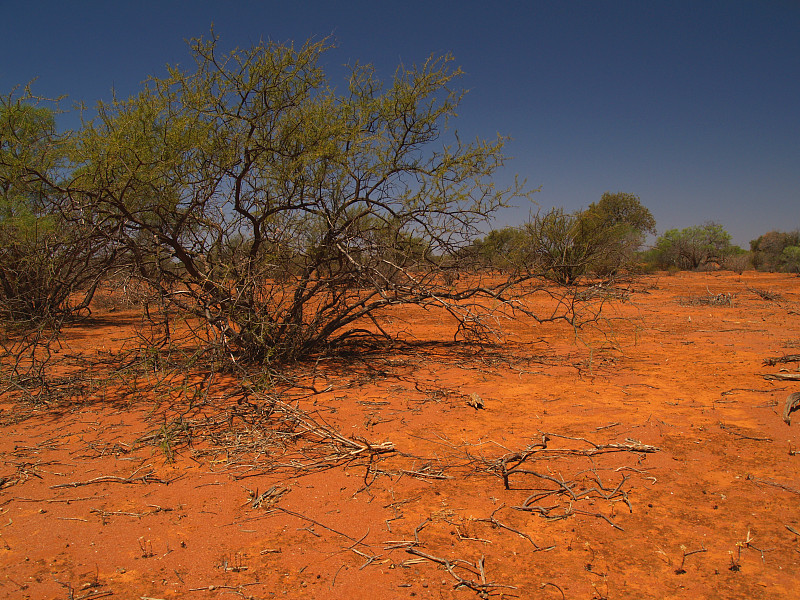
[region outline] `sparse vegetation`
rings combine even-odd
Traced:
[[[646,260],[654,262],[660,269],[667,269],[671,267],[686,270],[701,270],[717,267],[721,267],[729,256],[737,254],[739,250],[731,244],[731,235],[719,224],[711,222],[703,225],[686,228],[681,230],[673,229],[666,232],[658,238],[653,249],[646,254]]]
[[[764,271],[775,271],[793,273],[800,273],[800,230],[787,233],[778,231],[771,231],[750,242],[753,264],[756,269]]]
[[[168,78],[151,78],[138,96],[100,105],[98,117],[80,132],[73,147],[78,167],[66,183],[49,182],[69,199],[73,225],[87,212],[102,224],[108,243],[120,246],[137,276],[159,293],[165,305],[202,323],[195,340],[217,357],[239,364],[293,360],[382,332],[376,317],[386,307],[409,304],[441,309],[454,319],[459,336],[481,338],[494,328],[480,298],[492,298],[499,309],[515,301],[513,284],[531,275],[515,272],[501,281],[463,280],[453,286],[460,254],[500,206],[528,195],[518,184],[499,190],[488,179],[504,164],[503,139],[433,146],[448,130],[462,94],[452,87],[460,73],[448,57],[432,58],[420,67],[400,68],[390,83],[379,82],[370,66],[353,65],[346,91],[337,94],[319,64],[328,43],[308,43],[299,48],[269,42],[223,55],[215,38],[190,43],[196,63],[192,70],[171,69]]]
[[[56,329],[62,321],[88,309],[96,287],[114,258],[113,248],[97,236],[95,226],[82,215],[70,214],[65,195],[56,185],[61,175],[70,168],[68,138],[56,133],[54,111],[38,105],[29,97],[11,96],[0,98],[0,321],[34,329],[44,325]]]
[[[517,228],[509,227],[489,233],[484,239],[476,241],[471,248],[473,254],[480,257],[480,264],[504,270],[512,269],[540,275],[562,285],[572,285],[587,277],[608,278],[634,267],[637,251],[643,242],[646,233],[655,233],[655,221],[648,209],[642,205],[639,198],[633,194],[605,192],[597,203],[592,203],[587,210],[570,213],[558,208],[534,214],[524,226]]]

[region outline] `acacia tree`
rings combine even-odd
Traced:
[[[53,109],[40,105],[27,91],[20,96],[11,95],[0,98],[0,317],[6,322],[39,326],[44,324],[52,326],[88,307],[100,278],[113,259],[113,253],[87,223],[65,217],[64,194],[58,183],[59,176],[70,169],[68,154],[69,136],[59,134],[56,130]]]
[[[598,275],[611,275],[631,266],[635,259],[636,253],[641,247],[647,234],[656,235],[656,222],[649,209],[641,204],[640,198],[633,194],[621,192],[614,193],[605,192],[597,203],[592,203],[581,215],[583,237],[595,250],[595,255],[590,268]]]
[[[799,264],[797,260],[798,253],[797,249],[800,245],[800,231],[787,232],[771,231],[750,242],[752,261],[755,268],[760,270],[773,271],[797,272]]]
[[[652,252],[657,265],[662,268],[677,267],[681,269],[692,270],[700,268],[712,263],[722,264],[725,258],[738,249],[731,244],[731,236],[719,223],[709,222],[701,226],[693,226],[681,230],[675,229],[669,230],[659,237]]]
[[[590,274],[607,277],[631,266],[636,252],[643,242],[646,233],[655,233],[655,221],[648,208],[642,205],[638,197],[632,194],[605,192],[597,203],[593,203],[585,210],[569,214],[558,208],[534,215],[525,227],[528,238],[528,263],[560,284],[569,285],[576,283],[581,277]]]
[[[138,96],[99,105],[97,118],[83,128],[74,154],[80,166],[65,189],[77,216],[107,225],[108,238],[125,247],[140,275],[174,305],[205,322],[210,342],[237,361],[291,360],[364,333],[365,318],[381,329],[376,317],[384,307],[409,304],[440,307],[456,317],[460,334],[482,334],[489,326],[478,298],[489,296],[505,303],[511,281],[488,287],[478,280],[457,288],[442,272],[456,267],[454,259],[498,208],[524,193],[518,184],[498,190],[489,179],[504,162],[503,139],[465,143],[447,128],[463,93],[450,88],[461,71],[452,68],[450,57],[432,58],[419,67],[399,67],[389,83],[380,82],[371,66],[353,65],[344,92],[333,89],[318,62],[329,45],[309,42],[299,48],[269,42],[221,55],[214,36],[190,42],[195,64],[191,71],[171,66],[167,77],[149,79]]]

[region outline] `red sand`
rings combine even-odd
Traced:
[[[10,598],[364,598],[797,598],[800,578],[800,411],[790,427],[781,418],[785,397],[800,389],[800,382],[765,380],[764,374],[798,371],[798,362],[764,366],[764,358],[800,353],[800,279],[788,275],[700,273],[652,276],[636,281],[629,300],[608,305],[606,315],[616,319],[583,333],[579,342],[567,324],[514,323],[504,347],[484,351],[455,343],[435,312],[405,311],[400,315],[419,341],[413,348],[365,355],[351,363],[321,361],[314,386],[327,391],[298,399],[296,404],[350,438],[392,443],[398,451],[306,473],[290,467],[301,455],[292,447],[269,459],[285,466],[270,473],[265,455],[235,456],[236,439],[192,446],[133,442],[164,427],[185,406],[179,389],[146,399],[118,388],[98,389],[78,404],[31,407],[0,398],[0,478],[0,596]],[[517,472],[506,490],[495,466],[501,457],[541,441],[543,431],[551,434],[548,448],[589,449],[590,444],[557,436],[584,438],[597,444],[652,445],[658,452],[615,452],[596,455],[533,455],[519,467],[553,479]],[[68,330],[61,353],[96,358],[131,333],[132,319],[110,312],[101,319]],[[556,481],[577,482],[575,499],[555,494],[534,502],[546,516],[516,509],[541,488],[553,489]],[[680,300],[709,294],[734,293],[733,306],[694,305]],[[255,509],[252,501],[275,484],[276,498]],[[782,300],[764,300],[753,289],[781,294]],[[470,407],[471,393],[481,396],[485,409]],[[221,405],[215,409],[235,419],[237,409]],[[204,413],[211,419],[215,408],[213,392]],[[240,434],[248,430],[241,416]]]

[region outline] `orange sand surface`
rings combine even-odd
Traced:
[[[82,387],[78,399],[35,403],[7,391],[0,401],[0,597],[47,599],[143,598],[539,598],[543,599],[798,598],[800,585],[800,411],[790,426],[781,418],[785,399],[800,383],[763,376],[798,373],[799,362],[764,363],[765,359],[800,353],[800,278],[776,274],[682,273],[638,278],[605,307],[604,321],[577,334],[567,323],[538,324],[526,319],[506,325],[507,340],[486,348],[453,342],[452,331],[435,311],[398,310],[394,318],[411,343],[302,365],[276,381],[275,396],[225,393],[235,382],[188,378],[141,393],[127,379]],[[88,371],[109,360],[137,322],[136,312],[95,312],[92,319],[69,328],[62,338],[59,355]],[[729,293],[732,305],[703,304],[704,297]]]

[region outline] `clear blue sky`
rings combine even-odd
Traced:
[[[800,0],[471,1],[235,1],[38,1],[0,0],[0,94],[37,77],[33,90],[43,95],[63,95],[91,106],[99,99],[109,99],[112,86],[120,97],[134,94],[148,74],[164,75],[164,64],[189,63],[185,39],[208,34],[212,22],[224,48],[250,45],[261,39],[298,42],[332,35],[338,47],[327,56],[334,78],[340,65],[356,60],[374,63],[388,79],[397,64],[421,62],[431,54],[452,53],[466,73],[461,82],[469,91],[455,125],[464,137],[494,137],[498,132],[513,138],[507,152],[514,157],[504,178],[519,174],[534,188],[543,188],[534,197],[541,206],[577,210],[598,199],[605,190],[636,193],[657,219],[659,232],[713,220],[722,223],[740,246],[767,231],[800,228]],[[500,224],[519,222],[528,215],[529,206],[503,213]]]

